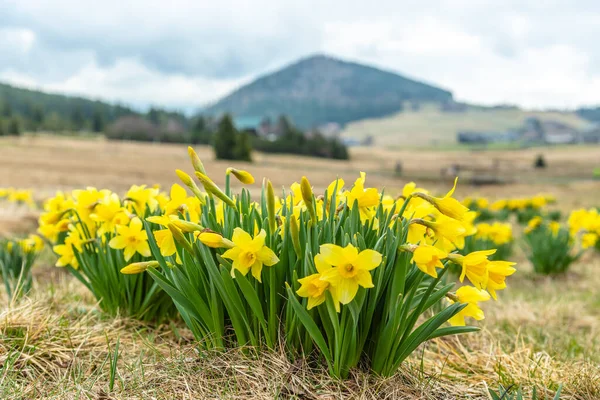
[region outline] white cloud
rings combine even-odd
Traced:
[[[574,107],[581,104],[600,103],[600,50],[595,43],[600,31],[600,3],[594,0],[486,0],[380,0],[376,2],[349,2],[345,0],[286,2],[271,0],[225,0],[218,2],[186,0],[119,0],[93,1],[57,0],[50,2],[34,0],[0,0],[3,20],[0,32],[0,79],[31,86],[142,105],[158,104],[189,109],[213,100],[251,78],[308,54],[322,51],[361,62],[370,63],[451,89],[459,100],[490,104],[504,102],[533,107]]]

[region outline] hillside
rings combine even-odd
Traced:
[[[452,100],[452,92],[406,78],[400,75],[364,65],[343,61],[322,55],[318,55],[303,59],[278,71],[262,77],[240,88],[203,111],[208,114],[232,113],[237,117],[254,117],[288,115],[296,125],[305,128],[327,122],[336,122],[343,124],[361,119],[382,117],[400,111],[404,101],[425,102],[446,102]]]
[[[7,84],[0,83],[0,117],[8,118],[13,115],[18,115],[26,119],[39,120],[49,119],[66,121],[81,120],[91,120],[95,114],[100,116],[104,122],[111,122],[120,116],[133,113],[132,109],[119,105],[114,105],[104,102],[78,97],[56,94],[51,94],[39,91],[15,87]]]
[[[573,112],[539,111],[527,111],[516,108],[493,108],[471,107],[462,112],[442,112],[437,105],[425,105],[418,111],[407,110],[384,118],[369,119],[348,124],[342,133],[343,137],[355,139],[359,142],[369,135],[373,137],[375,145],[389,147],[423,147],[440,146],[445,147],[456,144],[456,133],[461,130],[490,131],[503,131],[517,128],[522,125],[525,119],[529,117],[534,117],[562,122],[577,128],[584,127],[590,122]]]

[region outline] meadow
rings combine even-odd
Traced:
[[[193,334],[179,318],[158,325],[122,316],[108,316],[99,309],[97,299],[65,269],[52,266],[57,258],[48,250],[41,254],[33,269],[33,288],[27,296],[13,303],[0,288],[0,398],[94,398],[262,398],[333,399],[342,398],[383,399],[491,399],[488,389],[521,387],[529,400],[535,387],[540,399],[553,397],[561,386],[561,399],[600,399],[600,274],[600,252],[586,251],[567,273],[556,276],[535,275],[521,239],[521,228],[515,224],[515,252],[509,260],[517,262],[517,271],[498,300],[482,303],[486,319],[476,322],[480,332],[434,339],[419,347],[390,378],[377,377],[360,369],[352,369],[346,379],[331,378],[325,364],[299,360],[291,362],[283,351],[199,350]],[[491,200],[550,194],[557,199],[548,209],[563,211],[563,222],[571,210],[599,206],[600,182],[592,179],[592,170],[598,166],[600,148],[574,146],[510,151],[450,151],[355,148],[348,162],[286,156],[255,154],[253,163],[214,161],[210,147],[196,147],[209,175],[220,187],[225,184],[223,171],[230,166],[252,172],[258,183],[267,176],[276,189],[308,177],[315,193],[321,193],[337,176],[350,183],[364,170],[370,187],[385,188],[385,193],[397,197],[406,183],[414,181],[439,195],[448,192],[453,181],[439,170],[458,164],[485,171],[504,182],[500,185],[471,186],[468,174],[460,178],[455,197],[482,196]],[[159,184],[164,190],[179,181],[174,171],[189,163],[185,145],[118,143],[95,139],[39,136],[0,139],[0,187],[31,188],[38,203],[60,190],[67,191],[93,186],[124,194],[132,184]],[[0,236],[21,235],[35,232],[40,209],[0,202]],[[549,166],[541,171],[533,169],[534,158],[542,152]],[[398,160],[403,164],[400,177],[393,171]],[[260,183],[250,188],[253,195],[259,195]],[[242,186],[232,181],[233,190]]]
[[[399,149],[403,147],[424,148],[429,148],[433,147],[444,148],[455,146],[456,132],[461,131],[481,131],[502,132],[516,129],[521,126],[526,119],[532,117],[561,122],[579,129],[586,127],[590,123],[574,113],[568,112],[546,111],[526,111],[514,108],[482,108],[472,107],[462,112],[443,112],[439,110],[439,106],[425,104],[417,111],[413,111],[407,106],[402,112],[383,118],[367,119],[350,123],[343,132],[344,136],[356,139],[360,141],[368,135],[373,136],[375,143],[380,146],[389,146],[390,144]],[[402,139],[402,143],[397,142]]]

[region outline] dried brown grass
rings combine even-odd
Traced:
[[[576,265],[574,273],[560,279],[538,279],[525,269],[517,275],[499,301],[485,304],[486,318],[479,333],[433,341],[416,352],[396,375],[390,378],[377,378],[357,369],[347,380],[334,380],[328,376],[323,366],[298,360],[292,363],[284,354],[243,352],[239,349],[221,353],[198,352],[190,333],[179,320],[162,326],[145,325],[128,319],[106,317],[96,307],[94,300],[78,282],[57,268],[38,267],[32,296],[10,305],[3,293],[0,302],[0,399],[41,398],[55,399],[198,398],[264,399],[285,398],[310,399],[487,399],[487,387],[521,385],[528,394],[535,385],[540,393],[552,394],[563,383],[563,399],[587,400],[600,398],[600,344],[598,338],[600,327],[597,287],[600,281],[596,273],[600,264],[597,256],[583,264]],[[118,340],[120,344],[116,382],[113,392],[109,390],[110,360]]]

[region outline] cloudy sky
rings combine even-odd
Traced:
[[[0,0],[0,81],[58,92],[77,94],[130,104],[142,108],[152,104],[189,110],[212,101],[258,76],[313,53],[325,53],[350,60],[367,63],[439,85],[452,91],[458,100],[487,104],[510,103],[530,108],[555,107],[573,107],[600,103],[600,0],[387,0],[365,1],[341,0],[166,0]]]

